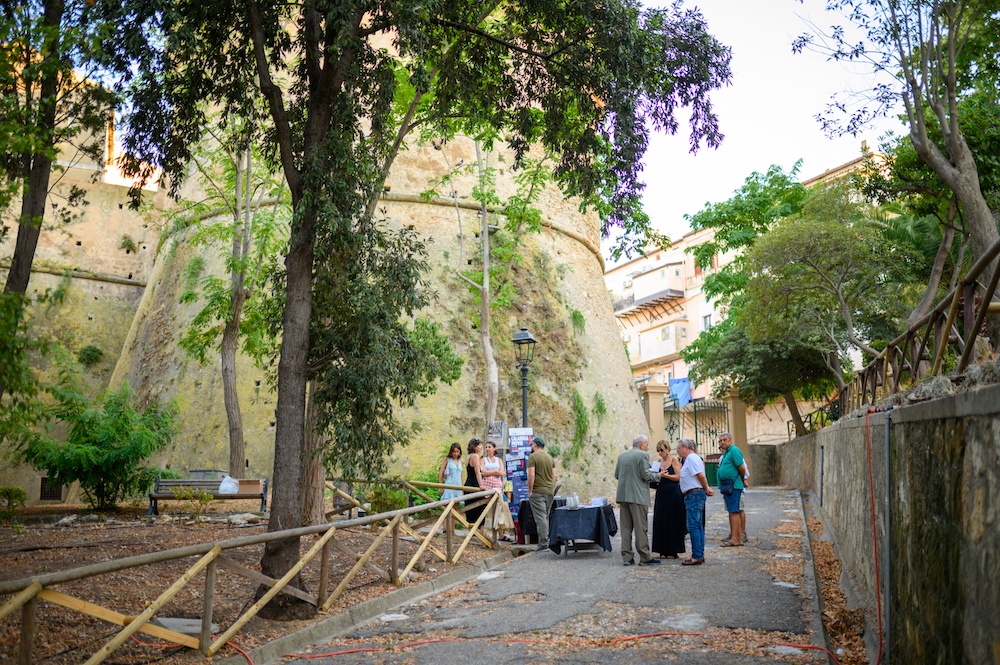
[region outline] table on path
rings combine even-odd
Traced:
[[[570,548],[576,550],[600,546],[604,551],[612,552],[611,537],[617,534],[619,528],[611,505],[598,506],[580,505],[579,509],[571,509],[564,507],[555,508],[550,517],[549,540],[549,549],[558,554],[562,552],[567,554]],[[581,546],[579,541],[589,541],[593,544]]]

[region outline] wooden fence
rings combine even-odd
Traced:
[[[32,662],[32,652],[38,628],[36,619],[39,602],[44,601],[123,627],[85,662],[89,665],[101,663],[128,639],[139,632],[201,651],[206,656],[213,656],[280,592],[310,603],[324,611],[328,610],[362,568],[368,568],[397,586],[404,583],[419,560],[427,552],[452,565],[456,564],[474,537],[489,547],[496,547],[496,532],[489,538],[482,532],[484,521],[502,499],[499,492],[491,489],[468,494],[460,498],[467,504],[461,508],[458,499],[435,501],[403,509],[336,522],[150,553],[24,579],[0,582],[0,595],[11,595],[0,608],[0,620],[21,610],[19,663],[26,665]],[[60,584],[115,572],[195,556],[200,558],[137,616],[130,616],[57,591],[53,587]],[[224,555],[227,551],[291,538],[319,534],[318,540],[281,579],[273,579],[239,564]],[[261,598],[243,611],[230,626],[217,636],[212,635],[213,608],[216,596],[216,572],[219,566],[270,588]],[[150,623],[158,611],[203,572],[204,576],[200,636],[194,637]],[[380,530],[374,541],[330,592],[329,556],[332,548],[339,548],[351,557],[356,555],[337,543],[335,533],[347,527],[377,524]],[[320,580],[318,590],[314,596],[288,584],[316,557],[320,558]],[[389,569],[384,570],[370,562],[373,553],[388,539],[391,549]],[[400,535],[410,538],[418,544],[417,550],[407,562],[400,561]],[[478,506],[486,508],[474,523],[467,522],[463,513]],[[466,526],[469,532],[457,543],[453,528],[456,522]],[[410,489],[430,499],[418,486],[452,487],[426,483],[406,483]],[[444,537],[443,549],[433,542],[436,536]],[[410,524],[409,519],[423,516],[424,520]],[[342,493],[356,505],[354,498]]]
[[[953,369],[963,372],[973,357],[976,342],[988,314],[1000,314],[1000,303],[993,301],[1000,275],[1000,267],[995,270],[988,284],[979,284],[978,279],[1000,253],[999,240],[973,265],[963,279],[928,313],[901,335],[889,343],[875,359],[857,373],[847,388],[842,402],[847,412],[876,402],[929,375],[935,376],[941,373],[948,348],[953,345],[958,360]],[[961,332],[956,326],[961,311]]]

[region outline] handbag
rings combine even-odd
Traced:
[[[734,493],[735,485],[735,479],[719,478],[719,489],[721,494],[725,496],[729,496]]]

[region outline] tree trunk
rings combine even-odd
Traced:
[[[310,318],[312,309],[312,272],[314,257],[314,235],[317,211],[303,203],[305,208],[293,233],[286,261],[286,301],[283,316],[282,343],[278,369],[275,452],[272,500],[268,531],[273,532],[301,527],[302,505],[302,481]],[[280,578],[300,559],[300,537],[267,543],[261,562],[261,572],[269,577]],[[315,615],[315,607],[280,593],[259,613],[264,619],[291,620]],[[292,579],[292,586],[303,589],[301,574]],[[258,589],[258,599],[267,589]]]
[[[480,318],[480,332],[481,344],[486,365],[486,390],[484,414],[485,418],[483,440],[487,441],[489,434],[489,423],[496,419],[499,389],[499,379],[498,368],[491,339],[490,326],[490,304],[491,296],[490,273],[490,248],[488,214],[488,206],[484,203],[481,210],[481,231],[483,263],[483,280],[481,289]],[[484,174],[484,170],[480,143],[477,139],[475,146],[481,181]]]
[[[236,385],[236,360],[239,312],[242,308],[243,294],[234,294],[234,302],[236,313],[235,318],[231,317],[227,322],[223,333],[221,349],[222,378],[224,393],[224,402],[228,421],[229,441],[229,475],[235,478],[245,478],[246,460],[242,416]]]
[[[953,226],[949,225],[944,227],[944,234],[933,264],[929,281],[921,301],[911,313],[907,321],[907,328],[911,327],[933,307],[939,290],[945,264],[952,248],[955,231]]]
[[[911,128],[910,138],[916,153],[943,181],[954,193],[962,208],[969,234],[974,261],[985,254],[992,245],[1000,239],[995,218],[982,192],[976,163],[961,131],[954,131],[947,142],[949,154],[947,158],[937,147]],[[994,348],[1000,348],[1000,317],[987,317],[986,322],[988,338]],[[983,283],[989,283],[997,264],[996,258],[984,271],[979,279]]]
[[[315,419],[315,404],[313,398],[315,390],[315,381],[310,381],[309,395],[307,399],[306,416],[306,428],[304,434],[303,476],[302,491],[302,526],[320,524],[326,521],[325,514],[324,497],[326,474],[322,454],[324,439],[316,432]]]
[[[791,392],[786,392],[783,396],[790,413],[791,418],[795,427],[796,435],[798,437],[806,435],[808,433],[805,427],[794,396]]]
[[[31,268],[44,216],[52,165],[51,153],[54,148],[50,137],[45,145],[37,146],[19,160],[23,166],[21,176],[26,179],[27,188],[23,195],[15,248],[3,293],[25,293],[30,279]],[[49,65],[44,67],[36,102],[38,106],[38,126],[54,134],[59,90],[59,68]],[[59,27],[64,10],[64,2],[60,0],[51,0],[43,3],[43,24],[53,36],[51,42],[47,43],[41,56],[46,61],[58,61],[60,57]],[[25,104],[30,105],[34,91],[27,90]]]

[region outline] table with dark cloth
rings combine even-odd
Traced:
[[[528,499],[523,499],[519,502],[517,523],[519,535],[524,543],[532,543],[537,542],[537,528]],[[549,513],[550,531],[553,511],[558,507],[566,505],[566,498],[563,496],[555,496]]]
[[[558,555],[564,546],[573,546],[576,550],[576,541],[591,541],[606,551],[612,552],[611,537],[618,533],[618,525],[611,505],[590,506],[582,505],[579,509],[573,510],[563,507],[555,509],[550,517],[549,548]]]

